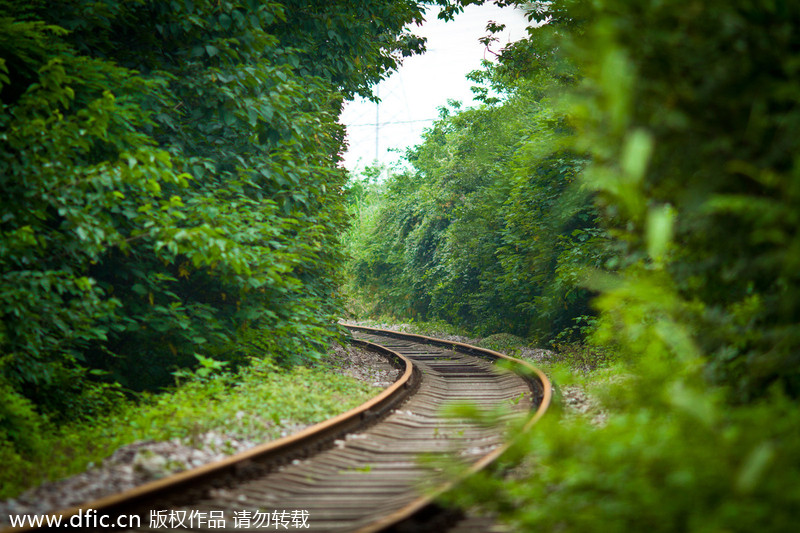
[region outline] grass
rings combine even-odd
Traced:
[[[465,329],[452,325],[440,320],[428,321],[418,321],[411,319],[398,319],[391,316],[383,315],[376,318],[359,318],[353,322],[364,326],[389,329],[395,329],[401,332],[411,333],[435,337],[447,336],[476,337],[472,333]]]
[[[69,424],[43,432],[38,449],[45,451],[24,459],[0,449],[0,498],[14,497],[28,488],[46,480],[58,479],[84,470],[91,464],[98,464],[121,446],[143,440],[162,441],[179,438],[190,444],[205,432],[214,431],[241,440],[264,442],[277,438],[288,428],[320,422],[359,405],[377,393],[375,387],[340,374],[325,366],[281,368],[267,361],[258,361],[236,373],[219,372],[195,376],[172,390],[160,394],[144,395],[137,401],[124,401],[112,413],[92,421]]]

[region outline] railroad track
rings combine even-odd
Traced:
[[[139,524],[120,531],[161,531],[173,528],[195,531],[246,530],[350,531],[366,532],[418,530],[421,523],[448,516],[433,513],[432,494],[449,489],[451,481],[437,480],[433,471],[419,462],[420,454],[457,457],[474,472],[493,462],[505,449],[502,425],[487,427],[472,421],[445,417],[441,412],[446,403],[470,401],[487,410],[502,406],[530,415],[525,428],[531,427],[546,410],[551,398],[551,386],[542,373],[528,364],[488,350],[426,337],[348,325],[358,343],[383,353],[404,372],[396,383],[362,406],[296,434],[231,457],[221,462],[191,470],[62,513],[65,522],[81,515],[80,526],[72,530],[109,531],[105,524]],[[497,369],[496,360],[509,359],[528,369],[525,375]],[[436,530],[447,529],[440,523]],[[420,492],[426,486],[427,495]]]

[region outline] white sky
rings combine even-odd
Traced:
[[[489,20],[506,24],[506,29],[495,36],[501,40],[493,44],[492,49],[496,51],[505,44],[525,37],[528,23],[521,11],[486,4],[482,6],[469,6],[452,21],[446,23],[436,18],[436,11],[430,11],[423,26],[413,28],[414,33],[427,38],[427,51],[424,55],[407,58],[401,68],[376,88],[382,103],[378,106],[377,157],[376,152],[376,104],[360,99],[346,104],[341,120],[347,126],[349,149],[345,156],[344,166],[349,170],[357,171],[377,160],[382,163],[393,164],[400,160],[406,148],[419,144],[422,132],[438,115],[437,108],[446,105],[448,99],[460,100],[465,106],[474,105],[470,88],[473,83],[465,78],[466,74],[479,68],[482,60],[494,58],[477,39],[486,35],[485,27]],[[398,154],[390,149],[401,149]]]

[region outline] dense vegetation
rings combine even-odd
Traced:
[[[425,44],[405,27],[421,20],[423,5],[411,1],[213,0],[108,0],[32,1],[0,0],[0,436],[0,464],[24,461],[41,451],[41,435],[55,424],[98,417],[134,391],[153,390],[173,383],[173,371],[212,359],[244,364],[251,355],[289,363],[318,354],[338,333],[337,267],[343,259],[338,237],[347,222],[341,190],[347,176],[338,165],[345,135],[337,120],[344,99],[369,92],[371,85],[389,73],[404,56],[420,52]]]
[[[551,419],[518,442],[511,459],[528,457],[514,477],[478,477],[458,500],[490,507],[520,530],[617,531],[789,531],[798,521],[800,354],[799,287],[800,131],[800,4],[786,0],[642,0],[557,0],[519,4],[545,26],[530,29],[530,37],[499,52],[498,62],[473,76],[484,105],[470,110],[451,105],[408,157],[413,169],[379,183],[370,176],[350,189],[360,217],[349,237],[351,290],[371,312],[447,320],[482,334],[510,332],[540,343],[583,342],[619,360],[616,379],[601,380],[596,391],[610,415],[602,427],[579,418]],[[403,27],[420,19],[422,4],[407,1],[111,0],[0,2],[0,461],[4,471],[29,476],[66,423],[127,411],[122,396],[171,384],[179,367],[232,368],[256,356],[288,362],[317,353],[337,334],[339,238],[347,223],[343,171],[337,167],[344,137],[337,119],[342,100],[361,93],[424,44]],[[440,1],[445,18],[480,0]]]
[[[594,391],[609,413],[607,423],[597,426],[579,417],[552,418],[518,443],[512,458],[528,458],[512,477],[481,476],[457,497],[460,502],[487,506],[513,524],[513,530],[620,531],[791,531],[799,520],[797,400],[800,395],[800,311],[798,297],[800,154],[800,72],[800,6],[796,2],[733,0],[690,1],[561,0],[523,5],[533,19],[548,23],[530,30],[530,38],[501,52],[498,64],[475,76],[486,104],[476,109],[449,110],[408,157],[414,168],[383,183],[360,186],[374,195],[351,238],[354,278],[371,286],[359,301],[363,308],[404,317],[443,318],[485,334],[501,331],[523,334],[538,342],[585,341],[620,360],[613,379],[595,379]]]
[[[586,164],[586,156],[572,146],[574,128],[551,100],[552,92],[574,85],[574,75],[558,70],[555,58],[540,58],[540,69],[529,75],[518,76],[517,64],[529,69],[536,45],[544,42],[551,27],[545,27],[530,41],[522,41],[506,51],[512,60],[473,74],[483,106],[462,110],[456,101],[441,110],[441,117],[424,135],[424,142],[406,154],[413,171],[395,173],[388,183],[374,183],[368,172],[352,193],[361,196],[360,222],[351,234],[350,290],[372,314],[385,313],[425,320],[439,319],[483,333],[510,332],[547,341],[571,336],[592,313],[589,306],[590,292],[579,284],[581,269],[602,266],[608,258],[606,232],[597,225],[597,212],[588,196],[576,186],[576,178]]]
[[[231,441],[259,443],[278,438],[301,427],[329,419],[363,403],[377,393],[375,387],[345,374],[333,360],[325,359],[312,365],[281,366],[267,358],[260,358],[233,372],[223,362],[207,359],[193,373],[185,369],[179,372],[179,385],[157,394],[143,393],[136,402],[120,402],[111,410],[89,420],[72,420],[50,428],[42,428],[23,460],[2,456],[3,468],[0,474],[0,498],[15,497],[40,480],[62,478],[85,470],[88,465],[100,465],[119,448],[132,443],[168,441],[174,439],[185,445],[224,454],[240,451]],[[154,478],[196,466],[170,460],[155,463],[143,473]],[[137,458],[146,460],[148,452],[136,451]],[[134,457],[133,466],[137,470],[142,465]]]
[[[762,13],[747,2],[726,7],[711,4],[701,8],[633,7],[610,1],[594,8],[581,1],[532,6],[531,16],[550,23],[531,31],[531,37],[504,50],[498,64],[472,76],[487,85],[476,89],[486,104],[475,109],[443,108],[441,119],[426,132],[423,143],[407,153],[413,170],[396,174],[386,183],[361,183],[360,195],[372,189],[372,204],[361,211],[362,222],[351,237],[353,285],[374,296],[375,311],[449,320],[485,332],[512,331],[550,341],[578,318],[594,314],[587,304],[595,293],[594,308],[603,311],[599,333],[627,356],[638,358],[649,341],[628,327],[644,317],[668,319],[682,339],[708,358],[708,377],[735,387],[740,399],[757,398],[773,383],[780,383],[792,397],[800,393],[796,297],[795,173],[795,96],[800,93],[800,81],[794,79],[792,9],[779,2]],[[755,24],[744,26],[751,14]]]

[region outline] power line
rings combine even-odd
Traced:
[[[374,123],[352,124],[347,125],[347,127],[358,127],[360,126],[371,127],[388,125],[401,124],[405,124],[423,122],[432,122],[438,119],[431,118],[429,119],[423,119],[403,121],[397,121]]]

